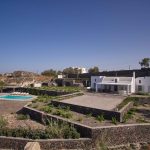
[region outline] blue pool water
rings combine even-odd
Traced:
[[[32,96],[16,95],[2,95],[4,96],[0,96],[0,99],[9,100],[16,100],[20,101],[23,100],[27,100],[33,98]]]

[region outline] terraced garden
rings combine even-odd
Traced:
[[[107,120],[105,119],[103,114],[100,114],[95,117],[89,112],[89,113],[85,115],[71,110],[69,107],[59,107],[61,106],[56,107],[51,104],[51,100],[61,100],[64,98],[66,99],[67,97],[63,97],[63,98],[58,96],[55,97],[51,96],[52,97],[46,96],[40,96],[32,102],[33,103],[29,105],[30,107],[44,112],[50,114],[58,116],[64,118],[66,118],[72,121],[76,122],[93,127],[99,126],[103,126],[117,124],[140,123],[150,123],[150,116],[147,114],[150,114],[150,104],[140,104],[136,103],[138,100],[138,98],[130,97],[125,99],[118,107],[120,109],[126,104],[131,101],[134,102],[134,106],[124,117],[124,119],[122,123],[118,122],[117,121],[115,118],[110,119],[112,120]],[[68,97],[68,98],[72,98],[70,97]]]

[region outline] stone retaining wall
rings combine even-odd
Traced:
[[[93,108],[88,107],[84,106],[81,106],[73,104],[66,103],[58,101],[53,101],[55,100],[51,101],[51,104],[55,105],[53,106],[58,106],[65,107],[69,106],[71,110],[76,112],[84,114],[88,114],[90,113],[94,116],[99,116],[97,115],[103,114],[105,119],[107,119],[111,120],[112,118],[113,117],[114,117],[119,121],[123,120],[120,118],[120,112],[114,111],[105,110]]]
[[[147,142],[150,141],[150,123],[140,124],[133,124],[121,125],[117,125],[104,127],[98,127],[96,128],[87,126],[79,123],[68,121],[68,119],[65,119],[57,116],[46,114],[40,111],[30,108],[26,106],[25,108],[24,106],[24,112],[29,114],[31,117],[32,118],[43,123],[44,121],[44,124],[47,119],[52,120],[63,122],[65,122],[73,125],[81,135],[82,137],[91,138],[92,138],[93,143],[95,143],[98,141],[102,141],[102,140],[106,141],[107,145],[117,145],[131,143],[143,142]],[[39,117],[36,117],[37,116]]]
[[[125,144],[131,143],[146,142],[150,142],[150,123],[146,123],[148,124],[133,124],[113,126],[97,128],[93,128],[92,131],[92,139],[95,141],[103,142],[108,146],[120,145]]]
[[[138,102],[136,103],[141,105],[146,104],[150,104],[150,97],[146,98],[139,98]]]
[[[132,102],[130,102],[124,106],[120,111],[119,109],[120,115],[120,122],[124,121],[123,120],[124,115],[132,108],[134,103]]]
[[[67,123],[74,126],[80,134],[81,137],[89,137],[90,139],[91,135],[91,128],[87,126],[83,125],[82,124],[70,121],[67,119],[57,116],[51,115],[52,114],[47,114],[41,111],[25,106],[24,106],[22,110],[19,113],[27,114],[30,115],[30,118],[39,122],[43,124],[47,124],[48,122],[48,120],[53,121],[59,122],[62,123]]]
[[[20,150],[24,150],[24,148],[27,143],[32,141],[33,140],[20,138],[8,137],[0,136],[0,149],[9,149]]]
[[[3,89],[3,92],[7,93],[16,91],[17,92],[26,92],[30,94],[37,95],[46,95],[44,94],[51,96],[58,96],[67,94],[71,94],[68,92],[56,91],[42,90],[43,89],[29,88],[19,87],[17,88],[7,88]]]
[[[92,140],[87,138],[83,139],[55,139],[49,140],[51,139],[45,140],[33,140],[21,138],[9,137],[0,136],[0,148],[6,149],[23,150],[24,150],[25,145],[29,142],[38,142],[40,144],[41,150],[50,150],[67,149],[82,149],[87,148],[87,150],[91,150],[93,145],[92,142]]]
[[[150,140],[150,123],[140,124],[136,124],[118,125],[102,127],[93,127],[85,126],[85,125],[74,122],[72,122],[66,119],[56,116],[47,114],[25,106],[22,111],[24,113],[29,114],[31,118],[42,123],[46,123],[47,119],[51,120],[52,121],[57,121],[64,122],[70,124],[71,124],[80,132],[81,136],[82,137],[91,138],[89,139],[77,139],[67,140],[69,139],[63,140],[29,140],[27,139],[23,140],[19,138],[12,138],[0,137],[0,147],[3,148],[11,148],[20,147],[20,149],[25,146],[27,142],[34,141],[35,141],[39,142],[42,149],[49,149],[53,150],[60,149],[80,149],[89,150],[93,149],[90,147],[95,147],[100,144],[98,143],[103,143],[107,146],[112,146],[125,144],[132,143],[149,142]]]

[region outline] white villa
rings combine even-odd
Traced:
[[[150,77],[141,77],[135,78],[135,74],[134,72],[132,77],[114,77],[98,76],[92,76],[91,79],[91,89],[94,89],[97,93],[98,91],[103,92],[109,92],[123,94],[129,94],[137,92],[142,92],[149,93],[150,91]]]

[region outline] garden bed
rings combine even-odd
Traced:
[[[41,124],[31,120],[27,115],[21,115],[23,114],[16,115],[8,114],[10,115],[5,115],[0,117],[0,136],[19,137],[21,137],[31,139],[59,139],[57,138],[64,139],[76,139],[80,138],[80,134],[77,132],[75,128],[67,124],[63,123],[59,124],[58,122],[50,121],[49,121],[47,126],[45,126]]]

